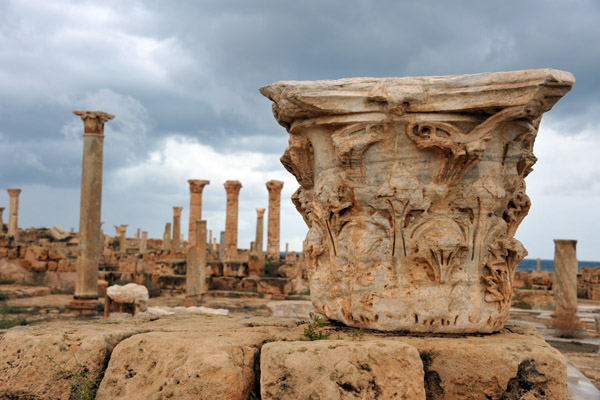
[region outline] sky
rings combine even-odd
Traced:
[[[288,135],[273,118],[270,101],[259,94],[258,87],[281,80],[309,80],[363,77],[444,75],[549,68],[570,71],[577,79],[573,89],[544,116],[533,152],[540,159],[526,180],[532,208],[515,235],[529,251],[529,258],[553,258],[553,238],[576,239],[579,260],[600,260],[600,95],[600,2],[595,0],[415,1],[379,0],[130,1],[2,0],[0,4],[0,207],[8,208],[7,188],[21,188],[19,219],[20,227],[78,227],[80,192],[83,122],[71,112],[77,109],[103,110],[116,116],[105,125],[102,217],[105,233],[114,235],[114,225],[127,224],[130,237],[138,227],[149,232],[149,237],[161,238],[165,223],[172,220],[172,206],[184,206],[181,231],[187,234],[189,203],[188,179],[209,179],[203,195],[203,217],[216,238],[224,228],[226,195],[223,184],[226,180],[240,180],[238,247],[247,249],[254,238],[257,207],[267,207],[268,193],[264,183],[273,178],[284,181],[281,211],[281,250],[288,241],[292,250],[299,250],[307,228],[289,198],[299,185],[278,160],[286,148]]]

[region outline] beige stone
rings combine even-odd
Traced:
[[[147,252],[148,232],[146,231],[142,231],[141,233],[141,237],[139,253],[142,254],[146,254]]]
[[[406,330],[418,332],[492,332],[500,330],[508,317],[512,290],[511,282],[516,266],[527,253],[513,235],[530,208],[524,180],[536,160],[532,150],[541,116],[571,89],[574,79],[569,72],[545,69],[525,71],[437,77],[398,78],[356,78],[333,81],[279,82],[259,89],[273,102],[274,116],[290,133],[289,146],[280,160],[301,184],[292,199],[309,227],[306,242],[306,265],[311,284],[311,298],[318,313],[352,326],[386,330]]]
[[[555,304],[555,313],[553,317],[552,326],[567,334],[573,335],[577,331],[582,329],[582,325],[579,319],[576,315],[577,311],[577,284],[578,264],[576,256],[576,240],[563,240],[555,239],[554,269],[553,289]]]
[[[0,207],[0,236],[4,234],[4,227],[3,216],[3,212],[5,208],[4,207]]]
[[[264,218],[265,208],[256,208],[257,216],[256,228],[255,243],[255,250],[259,253],[263,254],[263,248],[264,226]]]
[[[118,229],[119,235],[119,249],[120,253],[125,254],[127,253],[127,243],[126,230],[128,225],[124,224],[120,225],[119,225]]]
[[[165,230],[163,236],[163,249],[166,250],[170,250],[171,248],[171,223],[166,223],[165,226]]]
[[[238,181],[226,181],[224,185],[227,195],[226,218],[224,242],[224,254],[223,256],[226,261],[236,260],[238,256],[237,246],[238,224],[239,192],[242,187],[241,183]]]
[[[417,349],[400,341],[380,340],[370,340],[359,342],[337,341],[289,342],[275,342],[264,345],[261,352],[261,396],[262,400],[331,399],[369,399],[410,400],[425,399],[423,366]]]
[[[73,111],[73,113],[81,117],[84,123],[82,172],[79,237],[79,246],[82,251],[78,261],[77,274],[77,281],[74,299],[94,299],[98,298],[97,282],[100,251],[98,244],[101,228],[101,212],[103,156],[104,123],[114,118],[113,115],[100,111]]]
[[[267,244],[267,257],[274,259],[279,260],[280,256],[280,209],[281,191],[283,187],[283,181],[271,180],[266,183],[269,194],[268,221]]]
[[[188,228],[188,244],[191,248],[196,242],[195,238],[196,226],[196,220],[202,220],[202,196],[203,190],[206,185],[210,184],[210,180],[200,180],[190,179],[188,181],[190,193],[189,225]]]
[[[72,235],[71,234],[59,226],[54,226],[48,230],[48,234],[56,241],[61,241],[66,239],[70,237]]]
[[[21,192],[21,189],[14,188],[10,189],[6,189],[9,195],[9,212],[8,235],[13,237],[18,241],[18,216],[19,200],[19,196]]]
[[[172,241],[171,245],[173,250],[177,250],[181,249],[181,245],[182,243],[180,229],[181,214],[183,207],[173,206],[173,232]]]
[[[189,249],[188,263],[186,273],[186,295],[194,297],[201,296],[206,292],[206,236],[206,230],[207,222],[203,220],[197,220],[194,224],[196,231],[194,235],[196,242],[193,247]]]

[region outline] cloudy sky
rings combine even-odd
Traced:
[[[577,80],[573,90],[545,115],[534,150],[539,160],[526,182],[533,207],[517,233],[532,257],[553,258],[553,238],[577,239],[579,260],[600,260],[600,44],[600,2],[593,0],[428,1],[364,0],[248,1],[83,1],[1,0],[0,7],[0,207],[9,205],[5,188],[21,187],[20,226],[78,228],[83,122],[70,112],[75,109],[101,109],[117,117],[106,124],[102,217],[106,233],[114,234],[113,224],[128,224],[129,236],[139,227],[160,238],[166,222],[172,219],[172,205],[184,206],[182,232],[187,232],[189,193],[187,178],[211,180],[205,189],[203,216],[214,233],[225,229],[225,179],[239,179],[243,185],[240,195],[239,247],[247,247],[254,236],[256,208],[267,206],[266,180],[277,179],[285,181],[282,197],[282,250],[286,242],[298,250],[307,228],[289,200],[298,185],[278,161],[287,144],[287,134],[272,117],[270,101],[258,94],[258,87],[280,80],[308,80],[366,76],[408,76],[441,75],[556,67],[573,73]]]

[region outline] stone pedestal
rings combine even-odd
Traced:
[[[224,259],[228,261],[237,259],[237,238],[238,222],[239,192],[242,187],[241,183],[238,181],[226,181],[224,185],[227,195],[226,215],[225,236],[225,240]]]
[[[194,246],[195,240],[195,235],[196,229],[195,225],[197,220],[202,220],[202,196],[203,190],[206,185],[210,184],[210,180],[188,180],[190,192],[189,226],[188,227],[188,243],[190,247]]]
[[[13,237],[16,242],[18,239],[18,219],[19,197],[20,192],[21,194],[21,189],[12,188],[14,189],[7,189],[9,196],[9,210],[8,231],[8,235]]]
[[[576,332],[584,328],[576,315],[577,311],[577,285],[578,263],[576,255],[576,240],[554,240],[555,245],[553,290],[555,305],[555,313],[551,325],[554,328],[558,329],[564,334],[575,336]]]
[[[73,303],[69,306],[74,312],[83,313],[95,306],[95,302],[87,300],[98,298],[97,284],[98,280],[98,264],[100,253],[99,244],[101,228],[101,214],[102,186],[104,123],[115,116],[99,111],[74,111],[74,114],[79,115],[84,123],[84,132],[80,216],[79,239],[80,253],[77,270],[77,279]]]
[[[173,226],[172,249],[177,250],[181,249],[181,241],[182,243],[180,229],[181,214],[183,207],[179,207],[173,206]]]
[[[275,118],[290,134],[289,144],[281,160],[301,186],[291,198],[309,227],[306,242],[306,265],[311,284],[311,298],[317,312],[351,326],[385,330],[406,330],[416,332],[492,332],[500,330],[508,318],[514,270],[527,252],[513,235],[530,208],[524,180],[536,160],[532,150],[541,116],[571,89],[574,79],[569,72],[544,69],[513,72],[414,78],[357,78],[334,81],[280,82],[260,88],[261,93],[272,100]]]
[[[206,221],[198,219],[195,223],[196,228],[195,237],[196,241],[194,245],[188,252],[188,264],[186,274],[186,306],[193,305],[198,301],[202,299],[203,294],[206,293]]]
[[[267,257],[278,261],[280,257],[280,206],[281,192],[283,185],[283,181],[271,180],[265,184],[269,193],[268,216],[267,249]]]

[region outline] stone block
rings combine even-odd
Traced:
[[[286,278],[265,277],[261,277],[258,282],[257,289],[258,293],[262,293],[268,296],[275,298],[283,298],[289,294],[292,290],[292,284],[290,279]]]
[[[42,284],[51,288],[61,290],[59,291],[73,293],[75,288],[77,275],[77,272],[67,272],[47,271],[43,277]]]
[[[254,388],[256,379],[255,368],[259,353],[258,344],[252,345],[243,340],[233,341],[229,338],[203,337],[203,333],[185,332],[154,332],[137,335],[125,340],[115,348],[97,394],[97,399],[149,399],[153,398],[247,400]]]
[[[230,277],[225,276],[221,277],[211,277],[209,280],[209,289],[214,290],[237,290],[238,286],[240,280],[238,278],[229,276]]]
[[[264,345],[261,352],[261,395],[263,400],[328,399],[401,399],[412,400],[425,399],[424,378],[423,366],[417,349],[400,341],[388,340],[372,340],[357,342],[324,340],[308,342],[274,342]]]
[[[48,271],[56,271],[58,267],[58,263],[55,261],[48,261],[47,268]]]
[[[249,278],[244,278],[239,282],[238,287],[239,290],[248,291],[256,291],[258,283],[258,277],[247,277]]]
[[[271,312],[271,317],[282,318],[296,318],[305,320],[309,320],[310,316],[310,313],[314,313],[314,307],[310,301],[295,300],[293,301],[287,300],[289,301],[272,301],[267,303],[267,307]]]
[[[0,278],[8,280],[13,280],[17,282],[27,282],[31,281],[33,277],[32,273],[28,270],[22,267],[18,261],[13,259],[0,259]]]
[[[48,252],[48,256],[50,260],[58,261],[67,257],[66,254],[65,250],[60,248],[53,248],[55,249],[50,249]]]

